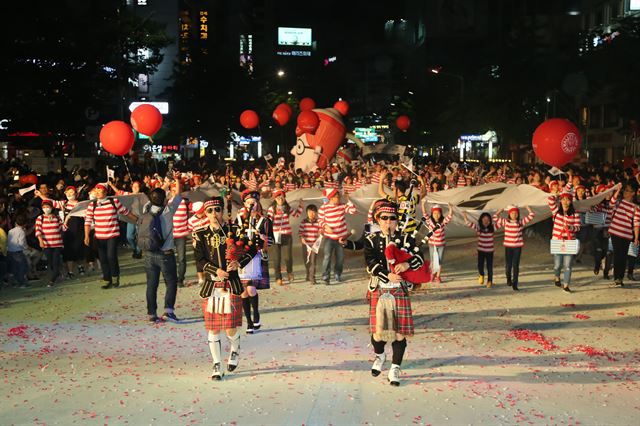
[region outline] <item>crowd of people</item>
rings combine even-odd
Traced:
[[[386,342],[390,340],[393,352],[388,381],[399,386],[400,368],[408,337],[413,334],[410,293],[425,281],[414,282],[402,275],[410,271],[428,270],[429,281],[441,283],[446,243],[446,228],[456,210],[477,234],[478,283],[489,288],[496,284],[494,272],[495,231],[504,228],[505,270],[506,285],[520,291],[519,266],[525,239],[523,230],[535,215],[528,206],[508,206],[498,212],[482,212],[477,221],[470,220],[466,211],[455,206],[427,205],[427,194],[448,189],[492,183],[529,184],[549,193],[548,204],[551,214],[551,252],[554,258],[553,284],[570,293],[571,273],[588,248],[594,259],[594,273],[608,279],[613,268],[613,287],[623,287],[625,275],[632,281],[640,234],[640,209],[637,204],[640,175],[635,167],[625,169],[611,165],[570,167],[564,173],[550,175],[546,166],[429,161],[407,167],[397,161],[369,163],[331,164],[326,170],[307,173],[284,164],[246,167],[200,164],[191,169],[185,164],[169,163],[165,175],[133,165],[119,170],[112,179],[95,170],[72,169],[39,177],[36,189],[31,191],[18,177],[31,172],[25,164],[16,161],[0,163],[0,284],[26,288],[29,282],[43,277],[47,286],[54,287],[62,280],[100,271],[104,290],[120,287],[119,247],[129,246],[132,258],[144,258],[147,286],[147,313],[150,322],[179,321],[174,310],[178,288],[189,285],[187,253],[191,246],[213,364],[212,378],[218,380],[224,376],[221,335],[224,331],[231,347],[225,370],[232,371],[238,367],[243,313],[248,335],[262,328],[258,290],[270,288],[271,269],[277,286],[293,283],[293,241],[297,238],[301,243],[307,282],[316,285],[318,277],[326,286],[343,281],[344,249],[363,250],[369,278],[370,324],[371,340],[375,354],[371,374],[378,377],[384,367]],[[357,212],[349,194],[368,184],[375,184],[380,198],[370,205],[367,230],[359,241],[351,240],[344,216]],[[300,189],[321,188],[324,200],[317,204],[289,206],[285,194]],[[191,202],[181,195],[204,185],[215,186],[221,194],[200,202]],[[147,194],[148,201],[139,212],[130,211],[114,196]],[[573,203],[609,190],[605,198],[587,211],[577,212]],[[164,313],[158,317],[156,296],[161,273],[166,285]],[[231,216],[232,189],[242,194],[236,216]],[[83,218],[70,214],[80,201],[90,200]],[[393,244],[406,254],[394,262],[386,251]],[[316,259],[322,250],[321,276],[316,277]],[[290,218],[304,216],[298,229],[293,229]],[[260,200],[269,199],[272,204],[263,211]],[[418,217],[417,207],[422,202],[424,217]],[[418,243],[423,231],[424,248]]]

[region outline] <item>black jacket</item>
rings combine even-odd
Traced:
[[[391,236],[385,236],[380,230],[367,235],[364,240],[364,254],[368,272],[372,278],[377,278],[381,283],[389,283],[389,273],[387,260],[385,256],[385,248],[392,242],[413,255],[408,262],[411,269],[415,270],[423,266],[424,260],[419,248],[416,246],[415,239],[409,234],[402,233],[398,230]],[[377,280],[370,280],[370,289],[374,290],[377,285]]]

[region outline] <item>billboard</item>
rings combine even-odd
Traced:
[[[640,10],[640,0],[630,0],[630,10]]]
[[[278,27],[278,45],[285,46],[301,46],[312,47],[312,32],[311,28],[300,28],[282,27]]]
[[[361,140],[366,143],[375,142],[379,142],[379,136],[376,131],[375,127],[356,127],[354,130],[354,135]]]

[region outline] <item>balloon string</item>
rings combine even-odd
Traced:
[[[133,181],[128,165],[128,164],[124,156],[122,156],[125,166],[127,173],[129,177],[130,182],[132,183]]]

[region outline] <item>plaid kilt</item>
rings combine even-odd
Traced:
[[[240,327],[242,326],[243,318],[242,298],[231,293],[230,297],[232,313],[228,314],[207,313],[207,308],[208,298],[202,300],[202,309],[204,316],[205,330],[213,331],[217,333],[225,330]]]
[[[394,312],[398,330],[397,333],[407,336],[414,336],[414,327],[411,304],[409,298],[404,292],[403,288],[383,290],[379,288],[373,291],[368,291],[367,296],[370,303],[369,315],[370,331],[372,334],[376,332],[376,308],[381,292],[382,291],[388,292],[395,297],[395,307]]]

